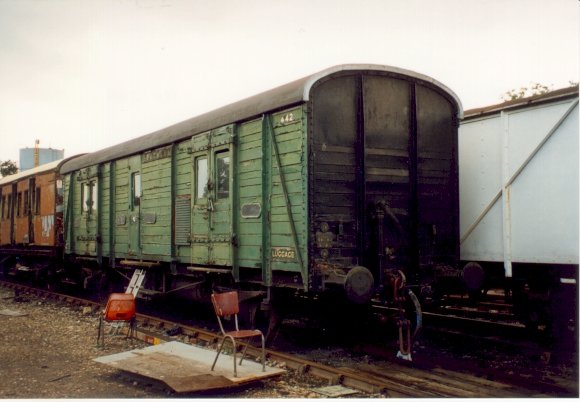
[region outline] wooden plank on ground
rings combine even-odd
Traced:
[[[369,372],[365,372],[365,377],[369,377],[373,378],[384,385],[388,392],[390,397],[437,397],[442,395],[432,392],[410,385],[402,384],[399,382],[391,380],[380,375],[375,375],[369,376]],[[344,371],[359,374],[361,373],[361,370],[347,367],[341,367],[340,369]]]
[[[98,362],[115,368],[162,382],[178,393],[185,393],[236,387],[240,385],[281,375],[285,370],[266,366],[266,371],[262,372],[262,364],[251,360],[244,360],[243,364],[237,366],[237,377],[233,376],[233,356],[221,354],[216,365],[215,370],[211,372],[211,366],[217,352],[195,346],[173,341],[140,349],[94,359]]]
[[[434,392],[441,396],[464,397],[484,397],[511,396],[515,397],[519,396],[530,395],[522,392],[512,390],[510,385],[504,384],[497,384],[491,381],[472,376],[466,374],[461,378],[456,378],[449,373],[456,374],[453,372],[439,374],[424,370],[410,368],[398,365],[390,364],[382,370],[364,365],[360,365],[358,369],[372,373],[380,377],[387,378],[402,383],[424,388],[427,391]],[[473,379],[482,380],[475,384],[471,383],[466,379]]]

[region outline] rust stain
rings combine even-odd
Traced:
[[[46,216],[42,216],[41,220],[42,224],[42,236],[45,237],[49,237],[51,233],[54,226],[54,215],[44,215]]]

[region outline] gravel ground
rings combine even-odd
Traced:
[[[98,319],[97,312],[88,308],[26,295],[15,298],[13,291],[0,289],[0,374],[2,378],[0,389],[0,398],[163,398],[181,396],[168,391],[161,385],[145,379],[135,377],[92,360],[97,357],[145,347],[146,343],[136,340],[128,340],[123,335],[107,336],[105,349],[96,346]],[[461,371],[477,372],[480,367],[492,372],[505,373],[515,372],[522,376],[545,381],[566,381],[578,390],[578,367],[576,361],[545,364],[540,358],[512,350],[488,349],[483,345],[465,348],[453,341],[444,342],[423,340],[416,350],[418,361],[425,360]],[[316,378],[290,370],[279,378],[253,383],[248,386],[226,392],[197,394],[190,397],[219,398],[325,398],[315,390],[329,384]],[[304,358],[335,366],[349,366],[352,362],[375,363],[374,358],[361,351],[355,353],[323,342],[318,350],[311,345],[304,349]],[[293,352],[300,354],[300,337],[313,338],[309,331],[295,332],[287,330]],[[381,394],[371,395],[358,393],[351,396],[357,398],[382,398]],[[21,312],[21,316],[4,315],[7,312]]]
[[[138,379],[108,366],[92,361],[96,357],[113,354],[132,349],[148,346],[139,340],[128,340],[123,336],[107,336],[105,349],[96,346],[98,314],[86,307],[76,307],[63,303],[25,295],[15,298],[12,291],[0,290],[0,312],[20,312],[22,316],[0,315],[0,348],[2,385],[0,389],[0,398],[167,398],[175,395],[158,385],[142,379]],[[324,396],[313,390],[327,384],[319,380],[290,371],[278,378],[255,383],[247,387],[219,394],[205,393],[201,397],[256,398],[320,398]],[[355,397],[382,397],[378,395],[356,394]]]

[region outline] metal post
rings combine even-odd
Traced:
[[[502,189],[502,221],[503,243],[504,266],[505,278],[512,278],[511,234],[511,217],[510,194],[511,184],[509,181],[510,174],[509,169],[509,116],[504,110],[501,113],[502,131]]]

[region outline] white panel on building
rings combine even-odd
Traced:
[[[578,88],[555,91],[546,95],[466,112],[459,131],[460,219],[461,259],[472,261],[504,262],[507,277],[511,275],[511,263],[578,264],[579,232],[579,149]]]

